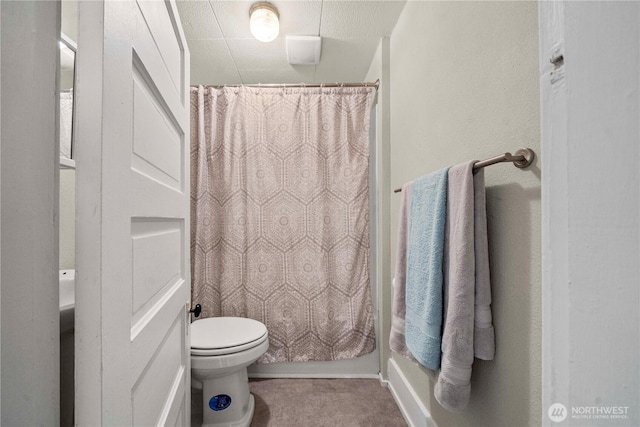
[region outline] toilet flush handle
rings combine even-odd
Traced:
[[[191,313],[193,313],[196,318],[200,316],[202,309],[201,305],[200,304],[196,304],[194,308],[188,311]]]

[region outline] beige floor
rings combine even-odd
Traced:
[[[251,427],[366,427],[406,427],[405,422],[388,389],[381,386],[377,379],[271,379],[257,380],[250,380],[250,388],[255,398],[256,407]]]
[[[407,426],[388,389],[381,386],[379,381],[374,379],[254,379],[250,381],[250,389],[255,399],[255,411],[251,427],[403,427]],[[192,389],[192,427],[200,427],[202,420],[202,391]]]

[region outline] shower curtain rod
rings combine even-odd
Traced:
[[[516,150],[515,156],[508,152],[485,160],[476,162],[473,167],[474,171],[494,164],[506,162],[512,162],[517,168],[525,168],[531,165],[534,159],[535,155],[534,151],[529,148]],[[394,194],[403,191],[399,188],[394,190]]]
[[[202,85],[206,87],[219,89],[227,87],[247,87],[270,88],[318,88],[351,87],[373,87],[377,90],[379,87],[380,81],[379,79],[374,82],[350,83],[319,83],[307,84],[303,83],[293,84],[250,84],[228,85]]]

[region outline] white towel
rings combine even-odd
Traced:
[[[493,360],[495,353],[495,335],[492,323],[490,274],[486,210],[486,198],[485,191],[484,170],[480,169],[474,175],[475,222],[474,232],[475,236],[475,283],[474,350],[476,358],[484,360]]]
[[[412,190],[412,182],[403,185],[402,190],[400,204],[398,224],[398,233],[395,276],[394,281],[394,291],[392,305],[392,318],[389,344],[391,350],[412,360],[416,361],[406,345],[405,328],[406,304],[405,300],[406,280],[406,269],[407,247],[409,224],[409,212]]]

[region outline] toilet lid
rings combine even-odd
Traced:
[[[207,350],[228,349],[246,345],[266,337],[267,331],[266,326],[260,322],[253,319],[234,317],[213,317],[196,321],[191,324],[191,346],[192,350]]]

